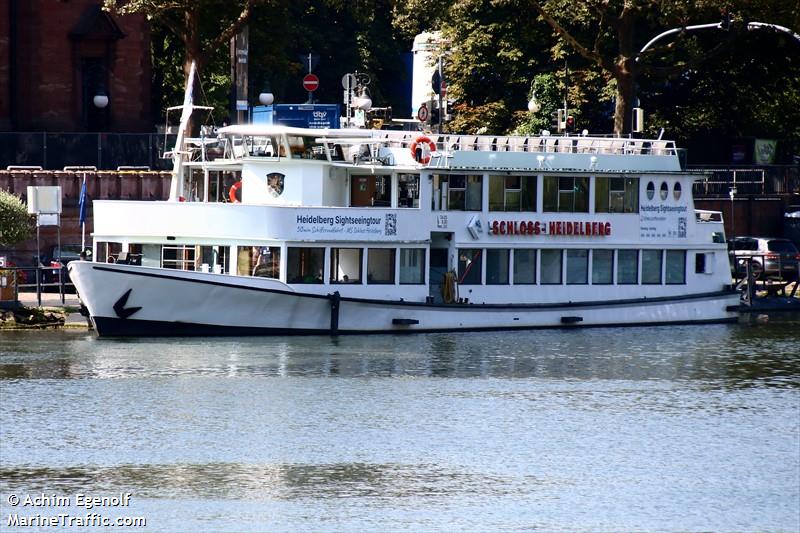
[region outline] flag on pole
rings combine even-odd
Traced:
[[[84,173],[84,175],[80,194],[79,201],[79,221],[82,226],[85,224],[86,219],[87,201],[88,203],[87,192],[86,177]]]

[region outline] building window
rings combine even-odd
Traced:
[[[564,177],[546,176],[544,179],[544,211],[549,212],[588,212],[589,186],[589,180],[585,177]]]
[[[482,283],[482,249],[458,249],[458,272],[459,276],[458,280],[460,284],[467,285],[478,285]]]
[[[247,247],[238,247],[237,258],[237,275],[244,276],[251,276],[264,277],[276,279],[280,279],[280,247],[261,247],[249,246]]]
[[[367,267],[367,280],[368,284],[393,284],[395,279],[395,249],[379,248],[368,248]]]
[[[409,208],[419,208],[419,174],[398,174],[398,207]]]
[[[686,280],[686,270],[685,266],[686,260],[686,252],[683,250],[667,250],[665,257],[665,278],[666,284],[685,284]]]
[[[513,273],[514,285],[532,284],[536,283],[536,249],[515,249],[513,252]]]
[[[635,213],[639,211],[638,204],[639,178],[609,177],[597,177],[595,180],[595,211],[607,213]]]
[[[638,284],[638,250],[617,250],[617,284]]]
[[[176,245],[178,246],[162,246],[162,268],[166,268],[191,271],[196,270],[195,258],[196,258],[196,246]]]
[[[566,279],[567,284],[588,284],[588,250],[582,249],[568,249],[566,253],[567,260]]]
[[[361,277],[363,249],[359,248],[331,248],[330,255],[331,262],[330,271],[330,283],[361,283],[362,275]]]
[[[425,284],[425,278],[424,273],[425,265],[425,254],[426,250],[423,248],[400,248],[400,284]]]
[[[596,249],[592,251],[592,284],[600,285],[613,283],[613,250],[601,249]]]
[[[540,251],[541,271],[541,275],[540,284],[561,284],[562,280],[562,250],[553,250],[549,249]]]
[[[509,283],[509,249],[486,249],[486,281],[487,285],[505,285]]]
[[[474,175],[449,175],[447,180],[448,186],[448,210],[474,211],[480,211],[482,208],[482,176]]]
[[[662,262],[662,250],[642,250],[642,284],[661,284]]]
[[[288,283],[302,283],[319,284],[323,283],[324,253],[324,248],[317,248],[289,247],[287,251],[287,279]]]
[[[536,210],[536,176],[489,176],[489,211],[495,211],[528,212]]]

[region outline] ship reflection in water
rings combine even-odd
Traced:
[[[760,324],[401,336],[216,339],[101,340],[90,334],[59,332],[5,333],[0,339],[0,511],[8,516],[7,494],[133,494],[128,509],[103,509],[106,514],[147,516],[147,531],[200,530],[572,530],[793,530],[799,522],[800,476],[800,359],[796,347],[797,317],[783,317]]]

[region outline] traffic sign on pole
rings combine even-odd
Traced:
[[[311,92],[315,91],[319,86],[319,79],[314,73],[310,73],[305,75],[302,81],[304,90]]]

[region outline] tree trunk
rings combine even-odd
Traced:
[[[632,128],[632,109],[635,97],[634,91],[635,83],[635,78],[632,72],[618,69],[613,73],[617,83],[616,101],[614,119],[614,133],[618,136],[630,132]]]
[[[188,82],[192,62],[195,62],[197,73],[193,81],[192,94],[193,103],[197,103],[200,97],[200,90],[199,77],[205,65],[200,36],[199,19],[199,14],[196,7],[191,7],[185,12],[186,32],[183,37],[185,48],[185,53],[183,65],[185,84]],[[185,133],[187,136],[196,135],[199,130],[196,126],[194,118],[190,119]]]

